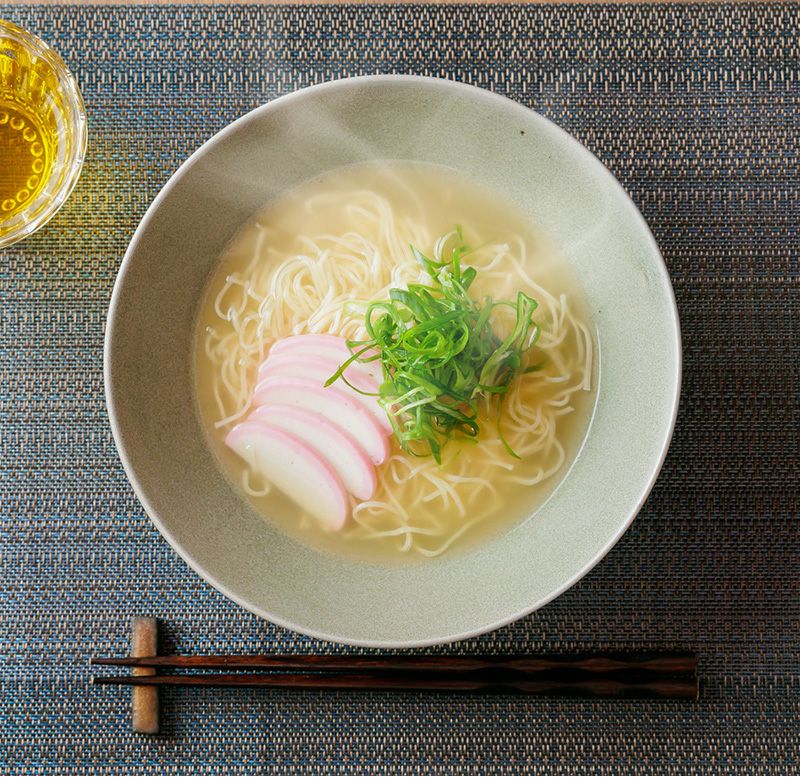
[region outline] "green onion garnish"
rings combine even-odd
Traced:
[[[431,285],[409,284],[407,289],[391,288],[389,300],[367,304],[365,315],[366,340],[348,342],[352,355],[324,385],[332,385],[352,362],[382,362],[383,378],[378,402],[385,408],[402,449],[415,456],[432,455],[440,463],[442,447],[451,439],[477,439],[479,432],[477,403],[482,397],[495,404],[499,431],[502,399],[516,376],[531,369],[522,367],[523,355],[537,341],[540,331],[532,317],[538,303],[521,291],[515,301],[494,302],[490,296],[479,302],[469,296],[468,291],[478,273],[474,268],[463,265],[462,260],[469,252],[459,227],[442,243],[440,261],[431,260],[412,245],[411,252],[431,279]],[[492,313],[499,305],[515,309],[515,323],[509,335],[501,341],[492,327]],[[516,455],[499,432],[500,438],[510,455]]]

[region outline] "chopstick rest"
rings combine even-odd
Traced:
[[[159,690],[157,685],[145,685],[132,687],[131,716],[132,729],[137,733],[150,734],[159,734]],[[147,658],[157,656],[158,652],[158,619],[147,617],[135,617],[132,622],[131,649],[131,656],[137,658]],[[133,676],[140,677],[151,677],[156,675],[156,669],[149,667],[134,667],[132,671]]]

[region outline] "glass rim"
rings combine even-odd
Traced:
[[[35,232],[47,223],[62,207],[72,192],[79,179],[85,158],[88,137],[85,104],[76,79],[59,54],[47,43],[36,35],[7,20],[0,19],[0,46],[3,38],[15,40],[49,65],[56,76],[68,106],[68,125],[75,130],[75,147],[66,163],[66,170],[61,183],[31,220],[24,220],[0,237],[0,248],[11,245]],[[28,207],[20,211],[20,216],[39,202],[38,197],[30,202]]]

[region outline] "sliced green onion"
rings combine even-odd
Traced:
[[[411,245],[412,255],[430,277],[432,285],[410,284],[407,289],[391,288],[388,300],[350,307],[364,313],[368,340],[347,342],[352,354],[326,382],[326,387],[344,376],[345,369],[354,362],[382,362],[383,377],[378,401],[388,414],[396,438],[404,451],[416,456],[432,455],[439,463],[443,446],[452,439],[475,440],[479,434],[477,401],[484,396],[496,410],[499,439],[510,455],[517,457],[500,430],[502,398],[517,375],[540,369],[541,365],[522,368],[524,353],[536,343],[541,331],[532,318],[538,302],[520,291],[515,301],[474,300],[467,293],[478,273],[462,261],[469,253],[460,227],[436,242],[437,259],[431,259]],[[492,311],[499,305],[515,311],[515,322],[508,336],[502,340],[494,333]]]

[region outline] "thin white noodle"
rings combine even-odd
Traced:
[[[252,469],[248,467],[243,470],[242,475],[242,487],[245,492],[252,497],[259,498],[266,496],[271,492],[272,488],[270,483],[265,481],[263,487],[259,489],[253,488],[250,483]]]
[[[504,400],[503,437],[522,460],[510,458],[492,420],[482,424],[481,444],[464,449],[454,442],[445,448],[447,460],[441,468],[432,458],[411,458],[396,449],[378,472],[378,487],[373,499],[354,505],[347,537],[393,543],[397,551],[436,557],[501,506],[504,485],[539,485],[562,469],[567,454],[558,438],[559,418],[573,412],[575,393],[592,389],[593,337],[587,326],[573,313],[565,295],[555,296],[537,282],[524,239],[499,243],[469,235],[475,248],[465,261],[479,270],[473,293],[479,298],[490,293],[495,299],[513,299],[519,289],[538,300],[536,319],[542,331],[528,363],[541,365],[541,369],[518,378]],[[213,300],[214,322],[202,332],[202,354],[213,368],[211,393],[216,411],[215,426],[224,431],[243,418],[250,409],[257,368],[277,338],[306,332],[329,333],[355,339],[365,337],[362,302],[386,298],[391,286],[430,281],[406,247],[412,242],[440,260],[455,232],[436,238],[426,230],[424,219],[397,218],[390,203],[373,191],[359,190],[343,205],[329,193],[309,197],[303,205],[309,214],[340,206],[352,228],[341,234],[298,235],[294,252],[277,251],[271,244],[271,231],[260,226],[245,272],[229,274]],[[497,308],[497,328],[501,336],[508,332],[514,321],[513,310]],[[253,496],[261,496],[263,489],[254,487],[244,470],[243,489]]]

